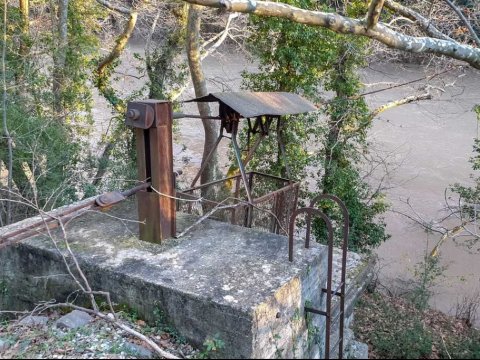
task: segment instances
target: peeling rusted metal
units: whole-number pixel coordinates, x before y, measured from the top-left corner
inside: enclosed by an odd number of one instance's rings
[[[301,114],[318,110],[314,104],[300,96],[296,94],[284,92],[220,92],[218,93],[212,93],[206,96],[186,101],[189,102],[219,102],[225,104],[244,118],[253,118],[261,116],[279,116]]]
[[[96,205],[102,208],[105,208],[110,207],[125,200],[126,199],[120,192],[116,191],[114,192],[109,192],[102,195],[96,199]]]
[[[300,184],[297,182],[293,183],[288,179],[265,174],[258,172],[246,172],[248,187],[252,195],[252,202],[240,197],[240,184],[243,180],[241,174],[210,182],[206,184],[177,192],[177,198],[183,198],[190,201],[182,205],[182,200],[177,201],[178,210],[200,215],[205,212],[200,204],[195,205],[190,200],[198,200],[209,208],[227,204],[222,203],[227,197],[231,197],[232,208],[221,211],[231,215],[219,217],[223,220],[233,224],[247,227],[260,228],[268,231],[287,235],[289,216],[296,208]],[[230,188],[229,192],[222,194],[223,198],[215,200],[205,198],[200,195],[204,192],[216,194]],[[276,187],[276,189],[265,194],[260,184],[270,184],[269,187]],[[279,202],[283,205],[269,208],[268,204],[275,204]],[[227,182],[234,185],[226,186]]]
[[[137,197],[140,234],[140,239],[155,243],[159,243],[168,238],[172,238],[176,235],[175,190],[175,177],[173,169],[173,149],[172,130],[173,118],[172,103],[167,101],[151,100],[129,102],[125,121],[126,125],[134,128],[136,137],[137,160],[138,180],[143,181],[147,180],[151,182],[151,188],[138,192]]]

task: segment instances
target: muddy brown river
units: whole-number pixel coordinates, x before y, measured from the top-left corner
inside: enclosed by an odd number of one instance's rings
[[[468,160],[472,153],[473,140],[477,133],[477,120],[471,108],[480,103],[480,71],[454,69],[429,81],[429,89],[435,99],[407,105],[387,111],[375,119],[370,138],[374,152],[390,163],[389,175],[385,180],[387,199],[393,210],[430,220],[441,218],[445,206],[444,191],[452,184],[458,182],[466,184],[470,182],[471,165]],[[403,215],[390,211],[385,216],[388,232],[392,237],[378,249],[381,282],[388,287],[406,287],[414,276],[416,265],[440,238],[439,234],[427,234],[423,229]],[[430,305],[445,312],[452,312],[457,302],[465,296],[473,297],[480,289],[480,264],[478,252],[470,252],[448,240],[441,249],[440,266],[445,267],[443,275],[438,278]],[[241,82],[240,72],[245,69],[255,70],[255,66],[247,62],[242,54],[225,54],[207,58],[204,67],[210,92],[238,90]],[[413,80],[434,74],[436,69],[413,65],[396,65],[379,63],[362,70],[362,78],[367,85],[366,92]],[[185,120],[180,122],[180,129],[175,150],[178,166],[185,167],[190,174],[200,165],[202,151],[203,131],[199,120]],[[372,108],[402,97],[425,91],[426,81],[420,82],[367,96],[368,101]],[[131,52],[126,55],[120,71],[123,75],[116,86],[126,94],[142,86],[146,80],[127,76],[136,75],[133,68],[135,61]],[[96,117],[98,130],[107,129],[109,118],[109,113],[104,102],[96,96]],[[386,172],[379,169],[371,181],[374,186]],[[186,99],[193,97],[193,89],[188,89],[181,98]],[[226,148],[225,143],[221,151],[221,158],[226,165]],[[193,112],[196,108],[190,107],[184,112]],[[182,160],[188,160],[187,166]],[[183,144],[187,148],[182,151]]]

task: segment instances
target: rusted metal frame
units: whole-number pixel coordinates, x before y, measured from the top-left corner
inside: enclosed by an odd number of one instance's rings
[[[333,263],[333,254],[334,236],[332,223],[328,216],[320,210],[312,207],[307,207],[305,208],[301,208],[295,211],[290,219],[289,230],[289,261],[293,263],[294,232],[296,219],[300,214],[305,213],[307,214],[307,221],[311,220],[312,216],[318,216],[323,219],[327,227],[328,233],[328,249],[327,282],[327,301],[325,314],[320,314],[326,317],[325,353],[325,359],[330,359],[330,346],[331,336],[332,314],[332,299]],[[304,308],[305,313],[311,312],[312,308]],[[322,311],[317,309],[314,313],[318,314]]]
[[[274,196],[277,194],[283,193],[288,191],[294,188],[299,186],[299,184],[297,181],[296,183],[292,183],[280,189],[269,193],[253,200],[253,204],[255,204],[255,205],[268,200],[273,196]]]
[[[277,214],[277,199],[274,193],[273,195],[273,201],[270,203],[272,204],[270,220],[271,221],[270,226],[270,232],[272,233],[276,233],[277,231],[278,222],[277,219],[278,219]]]
[[[326,200],[334,201],[341,209],[343,217],[343,230],[342,253],[341,276],[341,282],[338,288],[334,291],[333,295],[340,297],[340,322],[339,339],[340,337],[339,346],[339,358],[343,359],[344,337],[345,309],[346,295],[346,273],[348,249],[349,231],[349,212],[344,202],[336,196],[328,194],[321,194],[313,199],[310,204],[310,207],[314,207],[319,201]],[[307,227],[306,242],[309,247],[311,232],[311,219],[307,219]],[[328,289],[322,289],[323,292],[328,292]]]
[[[51,214],[45,214],[49,219],[40,220],[32,224],[9,233],[0,237],[0,248],[6,247],[5,243],[17,242],[38,234],[47,227],[51,229],[58,227],[60,223],[65,223],[75,217],[77,217],[82,210],[100,209],[104,210],[149,187],[150,187],[150,183],[144,183],[133,188],[122,192],[116,191],[103,194],[92,200],[76,206],[60,211],[55,211]],[[109,198],[114,200],[109,202]],[[38,228],[43,227],[43,229]]]
[[[245,227],[251,228],[252,227],[253,217],[253,206],[250,202],[246,210],[245,223]],[[252,193],[253,187],[254,174],[249,172],[248,177],[248,182],[246,185],[251,193]]]
[[[276,197],[276,208],[275,212],[276,218],[280,220],[281,216],[281,213],[285,206],[285,197],[286,191],[285,191],[278,193]],[[275,233],[278,234],[280,233],[280,229],[281,227],[279,223],[277,223],[276,226]]]
[[[248,187],[248,181],[245,168],[241,157],[241,151],[237,141],[238,127],[238,121],[233,124],[231,139],[232,141],[232,146],[234,150],[234,153],[236,157],[241,175],[245,188],[247,196],[248,202],[253,204],[253,200],[250,189]]]

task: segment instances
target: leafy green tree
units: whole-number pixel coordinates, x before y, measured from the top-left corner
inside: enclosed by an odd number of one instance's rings
[[[360,154],[368,152],[366,136],[370,124],[371,114],[363,98],[358,96],[361,86],[356,70],[364,61],[366,44],[365,40],[343,36],[324,29],[308,27],[283,19],[273,19],[251,16],[252,34],[248,41],[251,51],[259,61],[260,73],[244,73],[244,84],[246,88],[257,91],[286,91],[299,93],[321,104],[321,114],[311,116],[291,117],[286,125],[279,134],[286,145],[286,156],[293,178],[303,179],[308,175],[316,179],[316,190],[304,193],[308,198],[320,193],[330,193],[339,196],[346,204],[350,212],[351,231],[350,248],[359,251],[364,251],[372,248],[387,238],[383,221],[377,218],[387,209],[382,194],[373,193],[360,174],[362,164]],[[286,167],[281,156],[277,137],[272,136],[266,139],[251,163],[252,167],[273,172],[279,175],[286,175]],[[333,11],[332,4],[303,0],[288,0],[288,4],[312,10]],[[365,3],[361,1],[345,2],[343,10],[349,15],[365,12]],[[340,212],[331,204],[325,203],[320,206],[334,220],[340,220]],[[320,221],[315,221],[314,230],[318,239],[325,239],[325,228]],[[324,90],[335,93],[333,99],[324,102],[320,95],[320,85]],[[306,169],[318,169],[313,172]]]
[[[58,19],[45,10],[55,10],[55,3],[40,1],[18,8],[11,6],[7,9],[6,67],[7,99],[5,108],[8,128],[14,144],[12,176],[15,190],[22,202],[30,202],[33,206],[46,210],[76,200],[88,175],[89,153],[84,138],[91,132],[92,118],[92,95],[89,83],[92,67],[91,62],[95,53],[99,51],[97,16],[102,15],[95,1],[72,0],[68,2],[68,15],[66,21],[68,42],[64,50],[65,58],[61,69],[62,79],[62,87],[54,87],[56,70],[54,58],[59,50],[56,31]],[[19,220],[32,214],[32,206],[22,206],[16,203],[12,220]],[[2,138],[0,150],[0,161],[7,165],[9,154]],[[55,89],[62,89],[56,95]],[[7,218],[4,212],[1,217]]]

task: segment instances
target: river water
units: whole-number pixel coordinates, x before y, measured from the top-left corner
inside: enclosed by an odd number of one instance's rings
[[[415,272],[415,266],[440,238],[439,234],[428,234],[419,226],[396,211],[430,220],[437,219],[443,215],[445,189],[457,182],[468,184],[472,166],[468,161],[472,153],[473,140],[477,133],[477,121],[472,109],[475,104],[480,104],[480,73],[472,70],[453,69],[447,73],[436,77],[429,82],[434,99],[406,105],[385,112],[375,119],[369,139],[378,158],[386,158],[389,165],[389,176],[385,177],[386,194],[392,210],[385,215],[388,232],[392,237],[378,249],[380,281],[388,287],[403,287],[409,284]],[[443,275],[437,279],[431,305],[445,312],[451,312],[457,302],[465,296],[473,297],[480,289],[480,267],[479,254],[470,252],[449,240],[441,249],[440,266],[445,267]],[[248,62],[242,54],[227,53],[206,59],[204,66],[210,92],[238,90],[241,82],[241,71],[246,69],[255,71],[256,67]],[[379,63],[371,65],[361,71],[363,81],[367,84],[366,92],[432,75],[436,69],[413,65],[404,65]],[[203,141],[203,131],[199,120],[183,120],[180,124],[175,147],[176,167],[183,167],[189,175],[198,168],[201,160]],[[366,99],[372,108],[402,97],[425,91],[426,81],[420,81],[409,85],[369,95]],[[139,75],[134,71],[135,60],[131,51],[140,51],[140,47],[136,46],[125,55],[117,88],[125,94],[144,85],[145,78],[138,79],[128,75]],[[109,113],[105,103],[96,96],[96,121],[99,131],[108,127]],[[380,165],[374,173],[373,185],[386,174]],[[220,158],[226,166],[226,144],[222,144]],[[186,99],[194,97],[190,87],[181,98]],[[193,113],[196,108],[189,106],[184,112]]]

